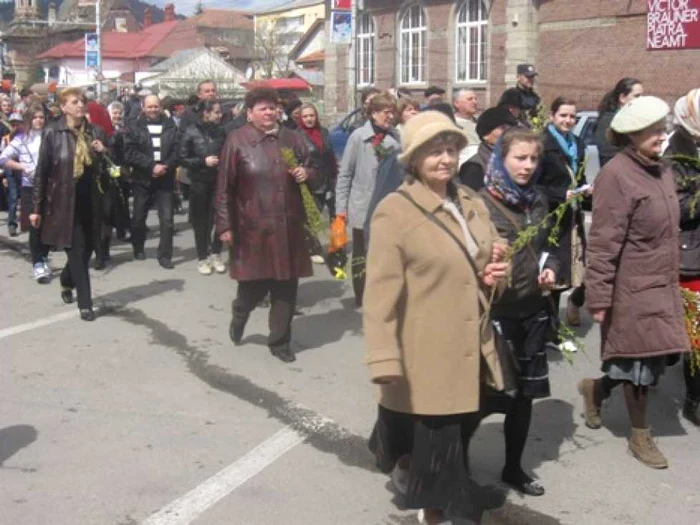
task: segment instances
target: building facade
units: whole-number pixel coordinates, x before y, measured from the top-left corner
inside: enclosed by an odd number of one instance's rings
[[[546,105],[559,95],[568,95],[579,101],[580,109],[594,109],[604,94],[623,76],[639,77],[648,91],[670,101],[700,84],[700,77],[689,73],[696,70],[700,59],[700,49],[647,50],[647,0],[365,0],[355,19],[355,34],[352,45],[328,45],[325,54],[325,108],[331,119],[346,113],[354,104],[360,91],[369,85],[380,88],[401,87],[413,92],[421,99],[423,90],[430,85],[442,86],[450,93],[463,88],[473,89],[478,94],[482,108],[495,104],[504,90],[515,83],[515,70],[518,63],[533,63],[538,71],[537,87]]]

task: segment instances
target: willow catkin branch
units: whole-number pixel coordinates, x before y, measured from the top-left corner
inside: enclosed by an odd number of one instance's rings
[[[327,227],[306,182],[299,184],[308,230],[315,236],[319,236]],[[293,150],[290,148],[282,147],[281,154],[285,163],[289,169],[293,169],[299,167],[299,163]]]

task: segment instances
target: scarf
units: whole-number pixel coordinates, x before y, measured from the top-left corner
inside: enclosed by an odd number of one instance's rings
[[[90,153],[90,147],[88,143],[86,132],[87,125],[85,121],[83,121],[79,128],[70,128],[70,130],[76,138],[74,162],[74,179],[79,179],[84,175],[85,168],[92,165],[92,159]]]
[[[538,171],[534,174],[526,186],[521,186],[515,183],[505,168],[502,153],[501,139],[499,140],[494,148],[484,179],[486,188],[496,197],[513,206],[524,208],[530,208],[537,198],[536,183],[538,176]]]
[[[320,125],[317,120],[315,125],[311,128],[306,127],[300,117],[297,121],[298,128],[301,129],[318,150],[322,152],[324,148],[323,147],[323,141],[321,132]]]
[[[679,98],[674,107],[674,115],[678,124],[688,131],[695,140],[700,139],[700,87],[690,91],[686,96]]]
[[[560,148],[566,155],[569,161],[569,164],[575,176],[577,174],[578,166],[578,145],[572,133],[569,133],[565,135],[561,134],[557,128],[553,124],[549,124],[547,129],[557,142]]]

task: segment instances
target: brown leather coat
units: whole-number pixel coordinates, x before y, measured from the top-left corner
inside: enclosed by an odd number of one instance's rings
[[[60,249],[71,247],[75,206],[75,183],[74,174],[75,136],[67,126],[65,116],[47,126],[43,134],[35,176],[34,191],[34,213],[41,215],[41,239],[44,244]],[[92,166],[86,168],[83,177],[90,177],[93,185],[92,198],[93,228],[98,228],[100,223],[101,195],[98,185],[98,177],[102,187],[106,189],[106,180],[101,158],[92,150]],[[88,123],[86,130],[89,143],[96,139],[107,145],[106,135],[103,130]]]
[[[666,165],[647,160],[627,150],[616,155],[603,169],[595,184],[593,220],[589,235],[586,279],[586,296],[589,309],[607,309],[606,319],[602,326],[602,359],[623,358],[645,358],[688,351],[689,343],[684,324],[683,310],[678,282],[680,256],[678,251],[680,211],[672,172]]]
[[[318,171],[310,165],[308,149],[302,137],[296,132],[282,127],[277,134],[267,134],[248,124],[229,134],[222,151],[217,179],[216,204],[216,217],[217,233],[232,231],[234,238],[230,256],[230,277],[239,281],[270,279],[287,280],[312,275],[310,257],[304,229],[305,215],[299,186],[288,172],[288,168],[281,154],[281,148],[289,148],[294,151],[299,164],[305,165],[312,185]]]

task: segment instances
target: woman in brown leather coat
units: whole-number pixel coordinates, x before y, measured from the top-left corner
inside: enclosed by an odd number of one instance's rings
[[[295,309],[298,278],[312,276],[311,262],[305,232],[305,214],[299,184],[316,179],[317,170],[310,168],[308,149],[300,133],[279,126],[277,119],[279,98],[275,89],[257,88],[246,94],[247,124],[229,134],[220,157],[215,203],[217,231],[222,241],[230,245],[230,277],[238,281],[237,296],[233,303],[233,317],[230,327],[230,336],[235,345],[241,344],[244,329],[250,313],[269,292],[271,298],[269,347],[272,354],[286,362],[294,361],[295,357],[290,348],[292,318]],[[297,166],[291,167],[282,155],[283,150],[290,150],[296,159]]]
[[[39,156],[35,179],[34,209],[30,217],[31,226],[41,229],[41,239],[43,243],[58,249],[65,249],[68,259],[60,278],[62,288],[61,297],[66,304],[74,302],[72,289],[77,288],[78,306],[81,318],[86,321],[94,320],[88,264],[93,250],[93,234],[100,225],[100,188],[105,186],[100,179],[103,175],[102,160],[98,154],[105,150],[105,136],[101,129],[90,124],[85,117],[86,108],[84,94],[78,88],[69,88],[62,92],[60,98],[61,109],[64,116],[45,130]]]

